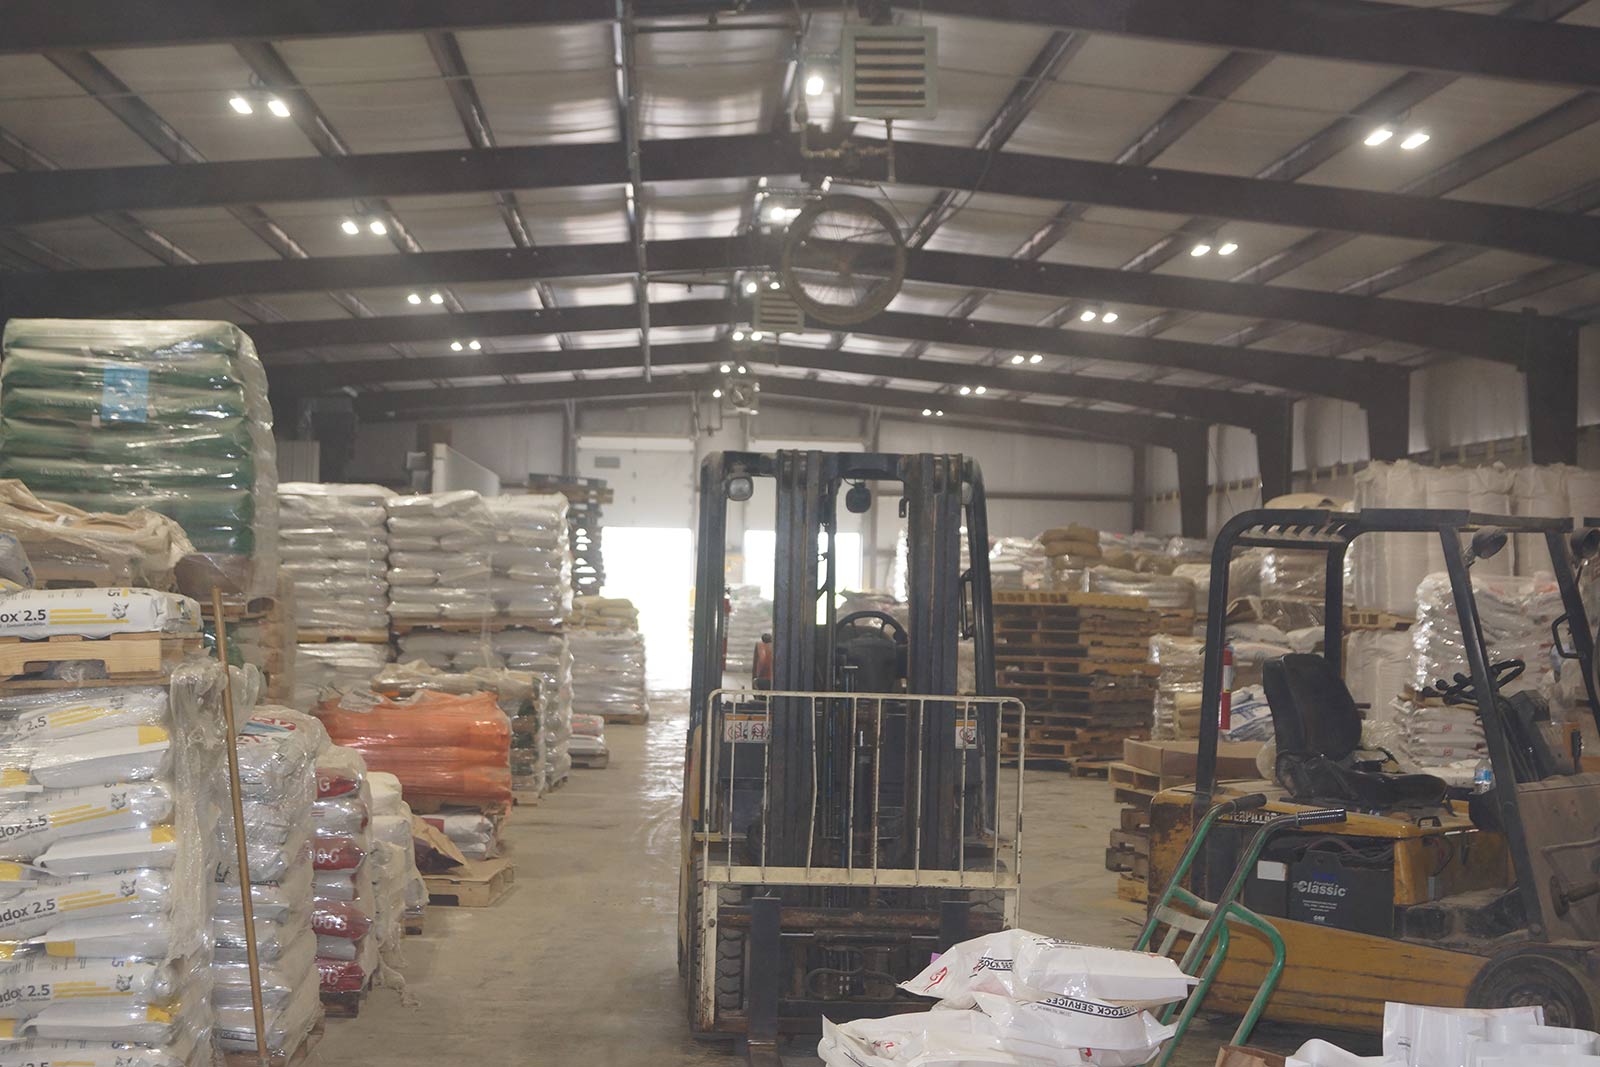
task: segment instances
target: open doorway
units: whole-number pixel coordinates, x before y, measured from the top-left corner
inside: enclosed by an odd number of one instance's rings
[[[641,633],[646,647],[647,686],[652,690],[687,690],[689,683],[690,657],[690,626],[694,577],[693,534],[689,528],[606,526],[604,532],[605,586],[603,595],[630,598],[639,612]]]

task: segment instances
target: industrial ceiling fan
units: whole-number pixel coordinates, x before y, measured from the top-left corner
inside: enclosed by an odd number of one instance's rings
[[[835,326],[858,324],[886,308],[900,289],[906,271],[906,249],[901,229],[886,207],[874,201],[854,195],[825,195],[809,202],[789,225],[783,247],[779,275],[784,289],[800,307],[808,320]]]

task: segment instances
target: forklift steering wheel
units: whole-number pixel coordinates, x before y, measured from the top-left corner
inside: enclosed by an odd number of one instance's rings
[[[1454,682],[1447,682],[1441,678],[1433,688],[1433,692],[1442,698],[1446,704],[1463,704],[1475,702],[1476,694],[1473,679],[1468,675],[1458,672],[1454,677]],[[1526,669],[1525,661],[1518,659],[1510,659],[1489,665],[1488,671],[1493,681],[1496,691],[1501,691],[1507,685],[1521,676]],[[1428,691],[1424,689],[1424,695],[1428,695]]]
[[[835,633],[861,620],[872,619],[878,620],[886,630],[892,630],[895,642],[902,644],[907,643],[907,635],[901,623],[888,613],[878,610],[862,610],[850,613],[837,621],[835,625]]]

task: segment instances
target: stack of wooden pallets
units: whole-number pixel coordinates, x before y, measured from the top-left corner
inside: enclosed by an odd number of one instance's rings
[[[1001,693],[1019,698],[1027,708],[1025,754],[1029,763],[1044,761],[1077,765],[1119,759],[1124,739],[1148,737],[1157,666],[1149,662],[1148,643],[1159,618],[1142,597],[1076,592],[1018,591],[993,593],[997,681]],[[1018,736],[1002,735],[1002,758],[1014,761],[1023,753]]]

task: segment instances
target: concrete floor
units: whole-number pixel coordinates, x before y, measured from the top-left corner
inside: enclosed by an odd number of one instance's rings
[[[621,1067],[677,1067],[736,1064],[730,1046],[690,1039],[675,960],[679,793],[685,714],[682,700],[659,699],[650,724],[608,728],[613,760],[606,770],[574,771],[569,782],[534,807],[515,808],[504,833],[518,876],[511,895],[490,909],[429,908],[426,935],[406,940],[405,994],[376,989],[356,1020],[331,1020],[314,1060],[333,1067],[437,1067],[448,1064]],[[1029,930],[1123,948],[1135,937],[1143,908],[1116,900],[1113,874],[1102,869],[1108,829],[1117,821],[1117,807],[1105,782],[1031,770],[1026,782],[1023,924]],[[1174,1062],[1184,1067],[1210,1067],[1232,1024],[1197,1025]],[[1281,1029],[1258,1033],[1256,1043],[1285,1052],[1309,1036]],[[785,1051],[785,1063],[816,1065],[812,1049],[799,1045]]]

